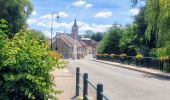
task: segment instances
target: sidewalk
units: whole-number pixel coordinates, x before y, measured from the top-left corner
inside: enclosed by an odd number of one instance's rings
[[[150,74],[165,78],[170,78],[170,73],[161,72],[161,71],[154,69],[153,69],[142,67],[137,66],[127,65],[119,63],[106,61],[98,60],[91,60],[94,61],[107,64],[116,66],[117,67],[126,68],[127,69],[136,71]]]
[[[60,69],[57,69],[53,71],[54,78],[54,82],[56,85],[56,89],[59,90],[63,91],[63,93],[57,95],[58,99],[61,100],[76,100],[74,99],[75,93],[75,76],[74,78],[73,74],[71,74],[67,68],[67,67],[63,69],[58,70]]]

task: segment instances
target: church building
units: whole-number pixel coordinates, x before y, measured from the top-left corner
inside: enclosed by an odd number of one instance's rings
[[[87,54],[92,53],[94,53],[96,49],[97,43],[96,41],[89,39],[88,42],[84,40],[83,40],[80,38],[79,37],[78,31],[79,27],[78,27],[76,19],[75,18],[74,23],[72,27],[71,34],[65,33],[56,33],[55,39],[54,37],[53,39],[52,46],[53,50],[57,50],[57,52],[61,53],[63,56],[63,58],[68,59],[70,58],[75,59],[79,59],[84,58]]]

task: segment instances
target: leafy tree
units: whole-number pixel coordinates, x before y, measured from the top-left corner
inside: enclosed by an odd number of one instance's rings
[[[117,54],[120,53],[119,46],[119,41],[121,36],[121,32],[122,32],[120,28],[121,27],[119,27],[115,25],[114,25],[105,33],[103,34],[105,34],[101,42],[100,43],[98,50],[99,53],[113,53]]]
[[[0,15],[0,19],[3,19],[7,21],[9,28],[9,34],[7,34],[11,37],[16,33],[24,26],[26,26],[26,21],[29,16],[31,13],[33,8],[32,7],[31,1],[29,0],[1,0],[0,3],[0,11],[1,11]]]
[[[156,35],[157,43],[157,47],[160,47],[165,46],[167,41],[170,40],[170,13],[169,15],[170,11],[169,7],[170,5],[170,1],[168,0],[149,0],[146,2],[146,6],[145,19],[148,25],[146,32],[147,37],[150,38],[151,35],[154,34]]]
[[[95,40],[97,42],[101,41],[103,37],[103,33],[99,32],[93,34],[92,35],[91,39]]]
[[[93,36],[91,35],[95,33],[91,30],[86,30],[84,35],[82,36],[85,38],[91,38]]]
[[[145,33],[145,35],[150,41],[150,47],[155,48],[162,48],[166,47],[169,42],[170,38],[170,13],[169,15],[170,11],[169,7],[170,5],[170,1],[168,0],[144,0],[146,1],[146,5],[145,9],[146,8],[144,12],[144,19],[147,25]],[[141,1],[139,0],[133,0],[133,3],[136,4],[137,4],[138,1]],[[151,44],[152,43],[154,44]]]
[[[122,34],[120,40],[120,45],[119,43],[120,49],[120,51],[123,53],[125,53],[129,55],[130,56],[135,56],[136,54],[136,47],[135,43],[136,33],[136,25],[134,24],[129,25],[131,24],[127,25],[125,25],[127,26],[122,29]]]
[[[146,7],[141,7],[140,12],[139,10],[139,14],[134,17],[134,23],[136,27],[135,29],[134,27],[135,36],[133,41],[132,41],[136,48],[136,51],[141,53],[145,55],[146,56],[150,56],[151,49],[152,49],[156,46],[155,42],[156,42],[154,34],[150,39],[146,38],[145,33],[147,26],[147,22],[145,20],[145,13]]]
[[[0,30],[0,58],[1,58],[0,63],[0,99],[3,100],[40,100],[55,99],[54,94],[55,93],[59,93],[59,91],[54,90],[53,78],[50,72],[52,71],[55,66],[59,63],[58,59],[55,58],[53,53],[50,50],[47,45],[48,42],[45,39],[40,32],[31,31],[23,30],[16,34],[13,39],[8,39],[6,34],[4,33],[5,31]],[[4,25],[0,25],[0,29],[3,27],[4,29]]]
[[[6,21],[2,19],[0,19],[0,30],[1,34],[5,33],[6,35],[8,32],[8,26]]]

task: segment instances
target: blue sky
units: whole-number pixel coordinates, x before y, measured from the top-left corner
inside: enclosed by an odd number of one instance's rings
[[[53,36],[54,36],[56,32],[60,31],[61,32],[65,32],[69,33],[71,32],[71,28],[73,24],[74,19],[76,18],[78,22],[79,30],[79,34],[83,34],[86,30],[91,30],[95,32],[103,32],[107,30],[113,23],[117,22],[117,23],[125,25],[133,22],[133,16],[138,14],[139,10],[139,8],[142,4],[141,2],[138,6],[138,7],[132,8],[131,0],[31,0],[32,4],[33,2],[34,10],[27,22],[30,28],[42,31],[45,35],[49,37],[50,36],[51,20],[51,13],[54,12],[58,12],[60,17],[59,21],[58,23],[56,18],[54,18]],[[58,16],[54,13],[54,17]]]

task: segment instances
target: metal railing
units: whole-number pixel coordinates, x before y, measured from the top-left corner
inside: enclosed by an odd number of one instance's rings
[[[149,68],[158,69],[162,71],[168,66],[170,65],[170,61],[162,61],[161,59],[157,58],[149,57],[145,57],[141,59],[138,59],[134,56],[127,56],[123,57],[116,55],[114,57],[108,56],[97,56],[96,58],[100,60],[102,60],[114,62],[125,64],[138,66],[145,67]]]
[[[83,93],[83,100],[90,100],[88,94],[88,85],[89,85],[95,89],[96,91],[96,96],[97,94],[96,100],[101,100],[106,99],[104,100],[109,100],[107,96],[103,93],[103,84],[97,84],[97,87],[94,86],[88,79],[88,75],[89,74],[85,73],[82,75],[80,72],[80,68],[77,67],[76,70],[76,97],[80,96],[80,89]],[[84,78],[83,79],[83,88],[80,87],[80,77]]]

